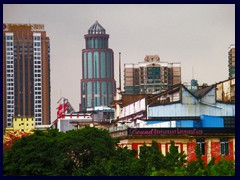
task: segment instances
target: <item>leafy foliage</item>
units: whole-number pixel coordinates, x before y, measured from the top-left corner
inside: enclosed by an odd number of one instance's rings
[[[48,130],[47,132],[37,131],[33,134],[22,138],[16,141],[8,152],[4,154],[4,175],[12,175],[16,176],[21,175],[30,175],[34,176],[45,175],[49,176],[62,175],[99,175],[100,172],[92,167],[100,164],[105,165],[101,162],[108,161],[114,152],[114,146],[116,143],[108,134],[107,130],[100,130],[96,128],[87,127],[80,130],[73,130],[66,133],[61,133],[54,129]],[[105,175],[105,171],[101,174]]]
[[[79,130],[72,130],[65,133],[62,133],[55,129],[50,129],[46,131],[36,131],[32,134],[21,138],[15,141],[10,149],[4,153],[3,172],[4,176],[173,176],[231,176],[235,175],[235,166],[233,162],[222,159],[216,163],[214,157],[205,167],[199,150],[196,147],[197,160],[186,164],[186,156],[183,152],[179,152],[178,148],[172,140],[168,151],[165,157],[160,150],[156,141],[152,141],[152,145],[148,147],[145,143],[140,149],[139,158],[136,158],[137,152],[126,147],[122,148],[117,145],[118,141],[110,137],[107,131],[91,127],[86,127]]]
[[[134,150],[130,150],[126,148],[128,147],[120,148],[122,147],[117,147],[112,157],[108,162],[106,167],[107,169],[107,174],[110,176],[139,176],[140,174],[138,170],[139,170],[139,159],[136,158],[136,153],[138,153]]]
[[[171,146],[170,144],[169,152],[166,153],[166,169],[173,170],[174,170],[175,166],[176,167],[182,166],[185,162],[186,164],[186,154],[185,156],[184,152],[179,152],[178,147],[177,145],[176,147],[174,141],[171,141]]]
[[[12,147],[14,142],[19,139],[26,136],[30,135],[32,133],[27,132],[15,131],[7,131],[4,133],[3,142],[3,153],[7,152]]]

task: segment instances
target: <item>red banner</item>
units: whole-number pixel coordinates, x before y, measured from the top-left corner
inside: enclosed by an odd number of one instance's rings
[[[59,105],[57,112],[57,118],[59,118],[64,115],[65,115],[65,113],[68,107],[68,103],[66,100],[64,103]]]

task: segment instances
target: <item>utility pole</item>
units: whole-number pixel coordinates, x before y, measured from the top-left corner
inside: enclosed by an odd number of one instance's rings
[[[119,87],[121,93],[121,52],[119,52]]]

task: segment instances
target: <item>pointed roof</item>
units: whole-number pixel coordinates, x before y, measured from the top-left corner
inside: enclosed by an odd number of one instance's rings
[[[105,30],[98,22],[97,20],[88,30],[88,34],[105,34]]]
[[[200,90],[197,90],[194,94],[196,97],[201,99],[203,97],[216,85],[214,84],[212,85],[211,85]]]

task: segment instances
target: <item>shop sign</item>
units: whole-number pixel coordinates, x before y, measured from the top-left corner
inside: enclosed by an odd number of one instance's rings
[[[139,128],[135,128],[133,129],[129,129],[128,134],[131,135],[165,135],[177,135],[186,134],[199,135],[203,134],[203,131],[200,129],[186,129],[174,128],[168,129],[170,128]]]
[[[208,133],[220,133],[218,132],[225,133],[235,133],[234,128],[128,128],[128,135],[185,135],[202,135]]]

